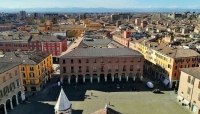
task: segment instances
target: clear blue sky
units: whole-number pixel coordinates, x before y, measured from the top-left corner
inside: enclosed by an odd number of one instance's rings
[[[59,7],[63,8],[64,7],[90,7],[88,8],[97,7],[116,8],[150,8],[154,7],[171,8],[200,8],[200,0],[0,0],[0,8],[46,8]]]

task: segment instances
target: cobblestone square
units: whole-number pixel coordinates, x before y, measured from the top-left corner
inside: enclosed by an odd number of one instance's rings
[[[123,114],[189,114],[190,112],[175,101],[175,96],[173,92],[160,85],[154,84],[156,89],[157,88],[164,92],[161,94],[156,94],[152,93],[150,89],[145,86],[145,82],[141,83],[126,83],[128,82],[120,83],[105,83],[88,83],[79,85],[77,84],[64,85],[62,86],[69,100],[72,104],[73,114],[90,114],[95,111],[105,107],[106,104],[110,103],[109,107]],[[37,93],[37,95],[28,97],[28,101],[22,103],[9,112],[9,114],[54,114],[54,107],[56,100],[59,95],[60,89],[56,84],[55,87],[47,87],[40,92]],[[124,88],[117,89],[115,84],[119,84],[122,87],[124,84]],[[130,86],[136,87],[136,91],[130,91]],[[75,90],[75,85],[80,89]],[[48,94],[49,92],[50,90],[50,94]]]

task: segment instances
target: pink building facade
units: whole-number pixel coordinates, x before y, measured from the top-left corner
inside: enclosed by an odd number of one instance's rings
[[[68,82],[69,84],[75,82],[73,83],[86,82],[105,82],[110,81],[108,82],[121,81],[132,81],[137,79],[141,79],[143,74],[143,64],[144,60],[143,55],[135,51],[125,48],[101,48],[97,49],[97,48],[86,49],[82,48],[78,48],[71,52],[67,53],[67,54],[60,57],[60,67],[61,81],[63,84],[63,80]]]

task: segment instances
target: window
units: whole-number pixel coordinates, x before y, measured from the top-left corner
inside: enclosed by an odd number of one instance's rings
[[[86,72],[89,72],[89,66],[86,66]]]
[[[96,63],[96,59],[94,59],[94,63]]]
[[[190,96],[191,89],[192,88],[188,87],[187,91],[187,95],[188,93]]]
[[[192,67],[195,67],[195,64],[192,64]]]
[[[200,89],[200,82],[199,80],[198,88]]]
[[[60,50],[59,46],[58,48],[57,46],[57,50]]]
[[[36,46],[36,43],[33,44]]]
[[[54,43],[52,43],[52,46],[54,46]]]
[[[25,79],[26,76],[25,73],[22,73],[22,75]]]
[[[95,66],[93,66],[93,71],[96,72],[97,71],[97,67]]]
[[[119,62],[119,58],[116,58],[116,62]]]
[[[108,63],[111,63],[111,59],[109,57],[108,59]]]
[[[130,65],[130,71],[133,71],[133,65]]]
[[[177,70],[177,66],[175,66],[175,70]]]
[[[30,84],[35,84],[35,81],[34,80],[30,80]]]
[[[63,60],[63,64],[65,64],[65,60]]]
[[[20,86],[19,81],[19,79],[17,79],[16,81],[18,88]]]
[[[138,62],[141,62],[141,58],[138,58]]]
[[[21,67],[21,71],[24,71],[24,67]]]
[[[15,75],[18,75],[18,73],[16,69],[15,71]]]
[[[126,58],[123,58],[123,62],[126,62]]]
[[[71,73],[74,73],[74,67],[72,65],[71,69]]]
[[[115,66],[115,71],[118,71],[119,70],[119,66],[117,66],[119,65]]]
[[[78,62],[81,63],[81,59],[79,59]]]
[[[200,92],[198,95],[198,99],[200,102]]]
[[[48,43],[48,46],[51,46],[51,43]]]
[[[140,65],[137,65],[137,71],[140,71]]]
[[[110,73],[111,70],[111,66],[108,66],[108,70]]]
[[[59,42],[58,44],[57,42],[57,46],[60,46]]]
[[[104,66],[101,66],[101,72],[104,72]]]
[[[123,71],[126,71],[126,65],[123,66]]]
[[[33,67],[30,67],[30,71],[33,71],[34,70]]]
[[[9,74],[9,78],[12,78],[12,74],[10,72]]]
[[[71,64],[73,64],[73,59],[71,59]]]
[[[188,78],[187,82],[190,83],[191,77],[189,75]]]
[[[174,78],[176,75],[176,73],[174,73]]]
[[[133,62],[135,60],[132,58],[130,58],[130,62]]]
[[[66,67],[63,67],[63,73],[66,73]]]
[[[30,78],[34,78],[34,73],[30,72],[29,74]]]
[[[101,63],[105,62],[104,61],[103,57],[102,59],[101,57]]]
[[[50,46],[49,48],[48,46],[48,50],[51,50]]]
[[[86,59],[86,63],[89,63],[89,59]]]
[[[78,72],[82,72],[81,67],[80,65],[78,71]]]
[[[23,80],[23,84],[26,84],[26,80]]]
[[[6,81],[6,77],[4,75],[3,80],[4,83]]]

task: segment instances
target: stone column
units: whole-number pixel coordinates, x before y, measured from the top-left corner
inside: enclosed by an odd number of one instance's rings
[[[112,82],[114,82],[114,74],[112,77]]]
[[[60,75],[60,82],[63,83],[63,77],[64,76]],[[45,79],[45,81],[46,81],[46,80]]]
[[[100,81],[100,77],[98,75],[98,84]]]
[[[91,84],[93,80],[92,79],[92,75],[90,78]]]
[[[128,83],[129,76],[126,76],[126,80]]]
[[[141,74],[140,80],[142,81],[143,80],[143,76]]]
[[[4,110],[5,114],[9,114],[7,112],[6,105],[5,103],[4,106]]]
[[[18,100],[17,94],[16,96],[16,104],[19,105]]]
[[[68,79],[68,84],[70,84],[70,76]]]
[[[107,76],[103,77],[105,78],[105,82],[107,82]]]
[[[10,104],[12,110],[13,108],[12,99],[11,101],[10,99]]]
[[[85,76],[83,76],[83,83],[85,83]]]
[[[119,77],[119,81],[121,82],[121,74]]]
[[[136,76],[134,76],[133,79],[134,82],[136,77]]]
[[[78,83],[78,77],[76,77],[76,83]]]

